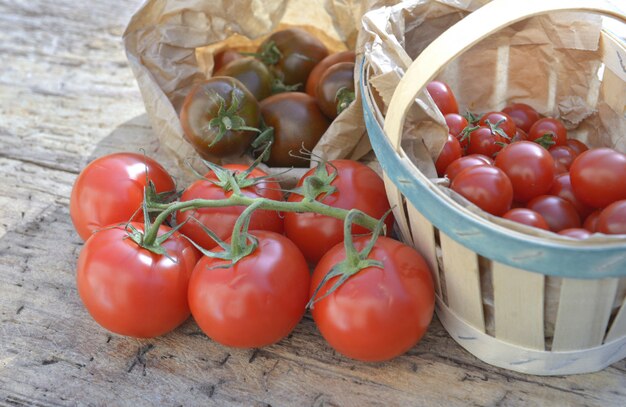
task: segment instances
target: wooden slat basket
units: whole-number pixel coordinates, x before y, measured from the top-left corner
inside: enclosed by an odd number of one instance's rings
[[[460,203],[420,171],[401,144],[407,114],[430,81],[437,77],[449,63],[486,37],[512,24],[537,15],[562,11],[573,11],[600,14],[626,22],[626,17],[614,1],[605,0],[494,0],[461,20],[438,37],[409,66],[394,93],[384,118],[368,80],[368,63],[364,63],[360,81],[366,122],[372,145],[385,174],[387,191],[403,239],[417,248],[429,262],[434,273],[437,293],[437,315],[448,332],[460,345],[485,362],[507,369],[536,375],[564,375],[597,371],[626,357],[626,302],[624,295],[626,284],[626,239],[617,238],[585,242],[530,235],[490,221]],[[602,75],[588,82],[598,84],[595,100],[611,103],[621,122],[621,130],[626,129],[626,47],[617,37],[602,31],[600,40]],[[515,80],[516,71],[508,71],[507,81]],[[547,314],[550,307],[556,308],[552,317]],[[509,95],[507,102],[515,102],[515,95]],[[555,318],[548,329],[549,318]]]

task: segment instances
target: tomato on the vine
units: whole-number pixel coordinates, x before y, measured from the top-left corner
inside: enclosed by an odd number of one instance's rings
[[[251,231],[251,235],[258,240],[258,247],[249,255],[243,258],[233,265],[222,260],[204,256],[196,265],[189,284],[189,304],[193,316],[199,326],[206,335],[223,345],[242,348],[253,348],[266,346],[279,341],[290,333],[303,316],[309,296],[310,275],[306,261],[296,246],[287,238],[277,233],[266,231]]]
[[[112,154],[98,158],[84,168],[75,181],[70,198],[70,214],[74,227],[81,238],[86,241],[93,232],[110,225],[133,220],[138,221],[143,221],[143,213],[141,207],[144,197],[144,189],[150,180],[154,184],[157,193],[175,192],[175,185],[173,180],[164,168],[154,160],[140,154],[123,152]]]
[[[364,164],[351,160],[333,160],[326,164],[326,170],[329,174],[336,170],[336,178],[329,184],[337,189],[334,193],[326,195],[322,194],[317,200],[329,206],[345,209],[358,209],[375,218],[381,218],[390,208],[382,178],[373,170]],[[315,263],[334,245],[343,241],[343,224],[341,220],[314,213],[299,213],[289,212],[284,214],[285,228],[285,233],[300,249],[309,262]],[[301,177],[296,187],[301,187],[306,179],[314,174],[317,169],[311,169]],[[287,200],[291,202],[300,202],[304,196],[293,192]],[[353,233],[358,234],[368,233],[368,230],[355,224],[352,229]],[[388,232],[393,226],[393,216],[389,215],[385,221]]]
[[[329,344],[340,353],[352,358],[365,361],[378,361],[387,360],[406,352],[418,342],[424,334],[432,318],[434,307],[434,287],[429,268],[423,258],[412,248],[390,238],[379,237],[367,258],[382,261],[383,267],[366,267],[350,277],[332,293],[322,299],[339,277],[331,278],[322,286],[314,299],[319,299],[312,308],[311,313],[320,331]],[[321,259],[312,276],[310,293],[312,295],[333,266],[347,258],[343,244],[339,244],[334,247]],[[360,251],[367,245],[369,238],[361,237],[354,240],[355,248]]]
[[[208,207],[177,212],[176,219],[179,224],[185,222],[180,229],[181,233],[190,238],[201,247],[210,250],[218,244],[204,231],[202,226],[206,227],[215,233],[220,239],[224,240],[230,237],[237,219],[246,208],[237,205],[228,207]],[[179,200],[184,202],[196,199],[227,199],[234,193],[231,185],[220,185],[215,172],[211,171],[205,175],[205,179],[197,180],[186,189]],[[282,200],[283,196],[279,183],[271,179],[264,179],[247,187],[240,187],[242,195],[253,198],[262,197],[274,200]],[[250,228],[256,230],[266,230],[283,233],[283,220],[280,213],[267,210],[257,210],[251,215]],[[237,173],[242,173],[248,169],[248,165],[238,164],[223,165],[224,169]],[[268,175],[256,167],[246,178],[246,180],[260,179]]]
[[[78,292],[85,306],[95,321],[108,330],[121,335],[146,338],[162,335],[174,329],[188,318],[190,314],[187,298],[189,280],[194,267],[200,256],[198,252],[187,239],[176,232],[167,239],[162,245],[168,255],[157,254],[141,247],[128,236],[128,232],[123,226],[103,229],[88,239],[80,253],[77,268],[77,282]],[[159,236],[169,232],[170,228],[161,225],[158,232]],[[139,231],[143,231],[143,225],[138,223],[130,224]]]

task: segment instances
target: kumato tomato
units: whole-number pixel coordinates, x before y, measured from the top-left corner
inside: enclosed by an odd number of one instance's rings
[[[554,177],[554,160],[550,154],[546,149],[535,143],[527,141],[522,141],[510,144],[500,151],[495,160],[495,166],[503,170],[511,181],[513,188],[513,197],[515,201],[522,202],[526,202],[537,196],[545,194],[549,191],[553,183]]]
[[[626,200],[621,200],[613,203],[608,206],[601,211],[598,219],[597,228],[597,232],[608,234],[626,234]]]
[[[214,55],[213,60],[214,58],[214,62],[213,73],[219,70],[233,61],[245,57],[240,53],[231,49],[225,49],[220,51]]]
[[[330,125],[330,121],[321,111],[315,99],[306,93],[296,92],[286,92],[271,96],[261,102],[261,111],[266,125],[274,128],[274,139],[267,164],[274,167],[309,167],[309,160],[300,157],[302,148],[311,152]]]
[[[310,73],[318,63],[328,55],[328,50],[321,41],[314,36],[303,29],[295,28],[291,28],[275,32],[269,36],[260,46],[258,51],[260,55],[259,57],[270,69],[275,77],[282,81],[286,85],[301,85],[303,90]]]
[[[574,206],[568,201],[560,197],[548,195],[542,195],[533,199],[527,203],[527,208],[531,209],[541,214],[548,224],[551,231],[558,232],[564,229],[575,228],[579,228],[581,225],[580,217]]]
[[[566,145],[567,131],[562,122],[557,119],[551,118],[542,118],[534,123],[528,132],[529,140],[540,144],[547,148],[556,145]]]
[[[249,90],[238,80],[234,78],[217,76],[194,86],[185,98],[180,114],[180,119],[185,137],[199,154],[203,158],[210,161],[219,160],[226,156],[238,156],[244,153],[258,133],[247,128],[259,128],[261,121],[261,116],[258,102]],[[220,118],[227,114],[228,118]]]
[[[540,119],[539,113],[532,107],[526,104],[522,103],[513,103],[504,108],[501,112],[505,113],[512,118],[518,128],[522,130],[526,133],[528,132],[534,123]]]
[[[444,116],[450,113],[459,113],[458,104],[454,95],[451,89],[446,83],[439,81],[431,81],[427,86],[427,90],[433,100],[441,112]]]
[[[447,167],[453,162],[458,159],[463,155],[463,151],[460,143],[456,137],[451,134],[449,134],[446,142],[435,163],[437,173],[440,177],[444,176]]]
[[[317,89],[320,78],[328,68],[338,63],[345,62],[355,62],[355,51],[341,51],[343,52],[334,53],[329,55],[319,62],[310,73],[306,85],[306,93],[315,98],[317,97]]]
[[[87,240],[93,232],[110,225],[134,220],[143,221],[143,214],[141,207],[144,197],[144,190],[149,180],[153,182],[158,193],[175,192],[175,185],[173,179],[162,166],[152,159],[140,154],[123,152],[116,153],[101,157],[93,161],[83,169],[75,181],[70,198],[70,215],[76,231],[83,240]]]
[[[349,160],[333,160],[325,165],[328,172],[337,171],[337,176],[330,184],[336,188],[335,192],[326,196],[322,195],[316,199],[327,205],[348,210],[353,208],[358,209],[375,218],[380,218],[390,209],[383,181],[375,171],[360,162]],[[284,214],[286,236],[298,246],[308,261],[314,264],[333,246],[343,241],[343,221],[315,213],[299,213],[289,212]],[[301,177],[296,187],[303,185],[305,179],[313,175],[316,169],[311,169]],[[289,203],[302,201],[303,196],[292,192],[288,199]],[[353,225],[352,231],[356,234],[368,233],[367,229],[357,225]],[[393,226],[393,216],[389,215],[384,221],[389,232]]]
[[[273,78],[267,67],[260,61],[252,57],[245,57],[234,60],[215,72],[214,76],[226,76],[236,78],[250,91],[257,101],[260,101],[272,94],[272,88]]]
[[[502,217],[509,220],[519,223],[545,230],[549,230],[549,227],[543,216],[536,212],[527,208],[513,208],[505,213]]]
[[[322,75],[318,84],[317,95],[317,101],[320,108],[327,117],[332,120],[338,116],[354,99],[354,74],[355,66],[354,62],[342,62],[334,65],[326,70]]]
[[[616,201],[626,199],[626,155],[609,148],[596,148],[584,152],[575,159],[570,168],[570,177],[573,190],[577,198],[585,204],[597,208],[603,208]]]
[[[258,241],[258,247],[249,255],[240,260],[234,265],[225,266],[225,261],[204,256],[196,265],[189,284],[189,303],[193,317],[204,333],[212,339],[226,346],[242,348],[255,348],[269,345],[279,341],[290,333],[303,316],[309,296],[310,274],[306,261],[296,246],[287,238],[277,233],[265,231],[252,231],[251,233]]]
[[[246,207],[230,206],[228,207],[208,207],[177,212],[176,217],[178,223],[186,222],[180,227],[180,232],[205,249],[211,250],[218,244],[203,230],[202,225],[214,232],[220,239],[225,240],[231,236],[236,221]],[[229,198],[233,193],[232,187],[219,185],[215,172],[211,171],[205,175],[205,179],[198,180],[191,184],[182,194],[180,201],[184,202],[196,199],[211,199],[216,200]],[[267,230],[279,233],[283,233],[283,219],[278,212],[267,210],[255,210],[251,217],[249,227],[254,230]],[[241,193],[245,196],[252,198],[261,197],[274,200],[282,200],[283,195],[278,182],[271,179],[265,179],[255,184],[245,187],[240,187]],[[222,167],[229,171],[241,173],[248,169],[248,166],[240,164],[227,164]],[[262,170],[255,168],[246,178],[250,180],[267,176]],[[189,220],[192,216],[196,220]]]
[[[481,165],[467,168],[460,172],[454,179],[451,184],[450,188],[483,210],[493,215],[500,216],[510,209],[513,199],[513,188],[511,182],[505,173],[501,169],[491,166],[479,166]]]
[[[448,165],[445,172],[445,176],[451,181],[463,170],[470,167],[481,165],[493,166],[494,162],[491,158],[484,155],[478,154],[472,154],[470,155],[464,156],[454,161]]]
[[[314,303],[311,313],[322,335],[335,350],[351,358],[364,361],[383,361],[402,354],[414,346],[424,334],[432,318],[434,307],[434,288],[430,271],[425,261],[414,249],[395,240],[384,237],[379,237],[367,258],[382,261],[383,267],[367,267],[349,278],[331,294],[322,298],[334,284],[338,277],[330,278],[315,296],[321,299]],[[320,261],[313,274],[310,291],[311,296],[333,266],[346,258],[346,254],[343,244],[337,244]],[[369,238],[361,237],[354,240],[356,250],[363,250]]]
[[[112,332],[122,335],[143,338],[155,337],[171,331],[187,319],[190,314],[187,298],[189,279],[196,263],[200,257],[199,253],[187,239],[176,232],[162,244],[168,255],[156,254],[141,247],[130,238],[125,228],[121,226],[102,230],[88,239],[81,251],[77,267],[77,284],[78,292],[86,308],[97,323]],[[169,232],[170,228],[161,225],[158,232],[159,236]],[[137,230],[143,230],[143,224],[132,223]]]

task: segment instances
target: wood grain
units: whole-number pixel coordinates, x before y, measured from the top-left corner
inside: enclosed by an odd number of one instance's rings
[[[261,350],[227,349],[206,338],[191,319],[169,335],[150,340],[138,340],[109,334],[91,319],[77,296],[74,278],[76,260],[83,243],[73,230],[68,214],[68,196],[77,173],[88,161],[112,151],[142,149],[158,159],[185,184],[185,176],[159,148],[143,115],[144,107],[124,55],[120,37],[126,23],[139,1],[110,0],[101,2],[0,0],[0,52],[3,58],[0,74],[0,317],[0,406],[180,406],[211,405],[285,406],[427,406],[432,405],[467,406],[623,405],[626,398],[626,361],[622,361],[598,374],[545,378],[514,373],[486,365],[458,347],[436,320],[421,343],[403,356],[387,363],[373,364],[358,363],[336,354],[323,340],[308,314],[288,339]]]

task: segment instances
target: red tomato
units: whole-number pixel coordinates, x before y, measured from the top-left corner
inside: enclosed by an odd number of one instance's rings
[[[220,207],[193,209],[176,213],[178,223],[185,222],[188,218],[193,217],[201,223],[191,220],[186,222],[180,229],[181,233],[190,238],[196,243],[207,250],[213,249],[217,244],[202,228],[200,223],[213,231],[220,239],[224,240],[230,237],[237,219],[246,207],[234,206],[218,208]],[[225,189],[209,180],[217,180],[216,176],[212,171],[204,175],[208,180],[200,179],[196,181],[185,190],[180,199],[181,203],[195,199],[226,199],[232,195],[233,191]],[[256,210],[251,217],[249,228],[253,230],[266,230],[283,233],[283,221],[279,212],[265,210]],[[278,182],[271,180],[265,180],[255,185],[241,189],[243,195],[253,198],[262,197],[274,200],[282,200],[282,193]],[[249,166],[238,164],[229,164],[222,167],[233,172],[244,172]],[[256,167],[246,179],[252,179],[268,175]]]
[[[549,230],[549,227],[543,216],[536,212],[527,208],[515,208],[506,212],[502,217],[506,219],[530,226],[546,230]]]
[[[559,120],[552,118],[543,118],[534,123],[528,132],[529,140],[535,141],[542,140],[541,144],[545,146],[561,145],[565,145],[567,137],[567,131],[563,124]]]
[[[559,235],[561,235],[581,240],[586,239],[591,236],[591,232],[585,229],[581,228],[568,228],[570,229],[565,229],[558,232]]]
[[[387,198],[383,180],[374,170],[359,162],[350,160],[332,160],[326,166],[328,172],[333,171],[331,165],[336,168],[337,175],[331,185],[338,189],[334,193],[318,200],[330,206],[345,209],[356,208],[375,218],[381,218],[390,208]],[[299,213],[289,212],[284,214],[286,236],[296,244],[309,262],[316,263],[333,246],[343,241],[343,221],[315,213]],[[356,234],[368,233],[370,231],[356,224],[351,231]],[[299,180],[297,187],[302,186],[305,179],[314,174],[315,169],[311,169]],[[298,202],[302,200],[302,196],[297,194],[291,194],[287,201]],[[388,232],[393,226],[393,216],[389,215],[385,221]]]
[[[569,173],[565,173],[555,177],[554,182],[548,193],[550,195],[558,196],[568,201],[573,204],[582,219],[585,219],[594,209],[582,203],[576,196],[573,191]]]
[[[129,238],[126,230],[122,226],[102,230],[88,239],[80,253],[77,268],[77,284],[78,292],[85,306],[95,321],[108,330],[121,335],[146,338],[162,335],[174,329],[188,318],[190,314],[187,299],[187,292],[189,280],[194,267],[200,256],[192,244],[176,232],[162,244],[169,257],[151,252],[139,246]],[[167,232],[171,229],[162,225],[157,234],[161,235]],[[143,230],[143,225],[136,223],[131,224],[139,230]]]
[[[462,131],[468,126],[468,122],[466,118],[461,115],[457,113],[449,113],[444,116],[447,125],[449,129],[449,133],[456,137],[459,137]]]
[[[620,200],[611,204],[602,210],[599,216],[597,224],[597,232],[608,234],[626,234],[626,200]]]
[[[150,179],[154,184],[158,193],[175,190],[175,184],[171,177],[163,167],[155,161],[142,155],[133,153],[116,153],[98,158],[85,167],[79,175],[74,184],[70,200],[70,215],[75,228],[78,233],[83,240],[88,239],[94,231],[113,224],[127,222],[132,219],[140,222],[144,219],[141,207],[144,196],[144,189]]]
[[[413,249],[395,240],[384,237],[379,237],[368,257],[383,262],[383,268],[373,267],[365,268],[349,278],[334,292],[314,304],[311,313],[320,331],[329,344],[339,352],[349,357],[364,361],[378,361],[387,360],[404,353],[414,346],[424,334],[432,318],[434,307],[434,287],[429,268],[423,258]],[[345,259],[346,254],[342,243],[332,248],[321,260],[315,269],[311,283],[311,295],[334,265]],[[326,282],[317,294],[316,298],[320,298],[333,286],[338,276]],[[368,238],[355,238],[355,246],[359,251],[367,245]]]
[[[445,175],[451,182],[463,169],[479,165],[483,165],[492,166],[494,162],[492,159],[484,155],[478,154],[472,154],[460,158],[454,161],[448,165],[445,172]]]
[[[580,218],[574,206],[568,201],[559,197],[548,195],[542,195],[533,199],[527,204],[527,208],[531,209],[541,214],[548,224],[551,231],[558,232],[564,229],[573,228],[579,228],[581,225]]]
[[[220,267],[225,261],[204,256],[196,265],[189,284],[189,303],[193,317],[204,333],[212,339],[226,346],[242,348],[253,348],[265,346],[279,341],[290,333],[303,316],[309,296],[310,276],[306,261],[296,246],[284,236],[269,231],[255,231],[250,233],[258,239],[258,247],[249,255],[237,262],[234,266]]]
[[[566,139],[566,145],[575,151],[575,152],[577,156],[581,154],[583,152],[589,150],[588,146],[584,143],[576,139],[568,139],[570,138]]]
[[[570,169],[570,173],[571,181],[574,192],[580,201],[595,208],[603,208],[616,201],[626,199],[626,155],[609,148],[599,148],[586,151],[579,155],[574,161]]]
[[[521,129],[519,128],[517,128],[516,133],[511,140],[511,143],[519,141],[528,141],[529,137],[527,133]]]
[[[560,146],[554,146],[549,149],[549,151],[555,161],[563,165],[566,169],[568,172],[574,159],[576,158],[577,154],[574,149],[564,145]]]
[[[496,133],[492,132],[490,128],[482,126],[469,134],[469,142],[466,150],[467,154],[481,154],[489,157],[493,157],[502,149],[504,145],[508,144],[509,140]]]
[[[315,98],[317,97],[317,89],[320,78],[328,68],[338,63],[345,62],[355,62],[355,51],[344,51],[342,52],[334,53],[329,55],[320,61],[313,69],[310,73],[306,85],[306,93]]]
[[[439,176],[443,176],[449,164],[458,159],[463,155],[462,147],[457,138],[450,134],[449,134],[446,142],[435,164],[436,169]]]
[[[427,90],[433,100],[441,112],[444,116],[450,113],[459,113],[458,106],[456,99],[450,87],[446,83],[439,81],[431,81],[427,86]]]
[[[509,137],[508,141],[516,135],[517,128],[515,122],[512,117],[503,112],[492,111],[484,114],[480,119],[479,124],[481,126],[488,127],[487,121],[488,122],[500,129]]]
[[[536,110],[532,107],[526,104],[522,103],[514,103],[509,105],[502,110],[503,113],[505,113],[512,118],[518,128],[522,130],[527,133],[535,122],[539,120],[540,116]]]
[[[554,177],[554,162],[552,157],[549,152],[542,147],[535,143],[527,141],[520,141],[507,146],[496,156],[495,165],[504,171],[512,183],[514,196],[514,200],[520,202],[526,202],[535,197],[547,193],[552,185]]]
[[[465,169],[458,174],[451,183],[451,189],[458,193],[485,211],[496,216],[500,216],[509,210],[511,206],[513,198],[513,188],[511,182],[503,171],[497,167],[487,166],[473,166]]]
[[[598,231],[597,230],[598,222],[601,211],[602,210],[596,210],[587,216],[583,224],[583,228],[593,233]]]

